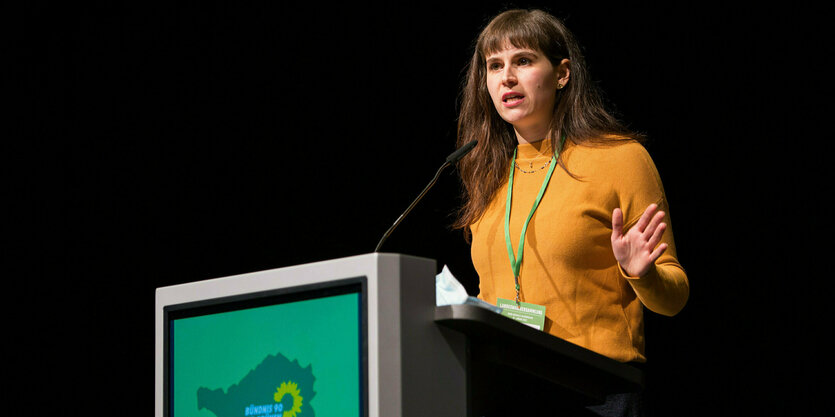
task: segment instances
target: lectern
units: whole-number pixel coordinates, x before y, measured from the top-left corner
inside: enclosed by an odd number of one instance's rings
[[[488,416],[535,408],[545,402],[569,409],[599,402],[608,393],[634,389],[643,383],[640,371],[478,307],[466,305],[435,307],[434,278],[437,266],[433,260],[398,254],[376,253],[158,288],[156,293],[155,380],[155,416],[166,417],[201,415],[256,417],[362,416],[367,417],[412,416]]]

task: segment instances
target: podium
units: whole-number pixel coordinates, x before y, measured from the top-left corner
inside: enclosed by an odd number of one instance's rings
[[[375,417],[432,415],[453,416],[524,415],[523,410],[573,410],[601,402],[607,394],[641,388],[643,375],[641,371],[481,308],[469,305],[435,306],[435,260],[398,254],[376,253],[158,288],[156,293],[155,378],[155,416],[174,417],[207,409],[217,416],[326,416],[336,409],[342,414]]]

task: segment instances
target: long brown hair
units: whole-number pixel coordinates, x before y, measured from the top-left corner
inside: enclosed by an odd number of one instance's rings
[[[576,144],[606,144],[628,140],[643,141],[643,136],[628,129],[605,109],[602,98],[589,76],[580,48],[573,35],[559,19],[542,10],[507,10],[491,20],[478,37],[462,91],[457,143],[459,147],[473,140],[479,140],[478,144],[468,156],[461,160],[458,167],[464,187],[464,201],[454,227],[463,229],[469,239],[469,227],[483,214],[495,193],[507,179],[509,160],[518,143],[512,126],[499,116],[490,97],[486,83],[486,57],[493,53],[501,51],[507,43],[516,47],[541,51],[556,68],[564,58],[569,59],[570,80],[563,89],[557,91],[557,99],[547,136],[552,139],[564,137]],[[557,163],[568,172],[560,155]]]

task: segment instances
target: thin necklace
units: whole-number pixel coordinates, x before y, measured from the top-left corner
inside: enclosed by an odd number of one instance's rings
[[[547,167],[551,163],[551,159],[549,159],[544,165],[538,168],[534,169],[533,168],[533,163],[531,160],[530,165],[531,170],[527,171],[519,166],[517,162],[514,159],[514,162],[515,168],[519,169],[522,173],[534,173],[539,171]]]

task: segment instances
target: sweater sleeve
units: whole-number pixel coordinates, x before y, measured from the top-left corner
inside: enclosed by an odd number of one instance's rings
[[[649,310],[663,315],[672,316],[682,310],[689,297],[689,280],[683,268],[678,261],[669,207],[658,172],[648,153],[640,144],[627,145],[618,159],[621,166],[618,170],[621,174],[615,182],[615,191],[626,220],[624,228],[626,231],[637,222],[649,204],[656,203],[666,214],[664,221],[667,226],[661,241],[669,246],[647,274],[641,277],[631,277],[618,265],[621,274],[631,286],[640,300]]]
[[[664,221],[668,224],[661,241],[667,244],[668,248],[656,262],[654,266],[642,277],[629,277],[622,268],[618,266],[621,274],[631,286],[644,306],[654,312],[668,316],[673,316],[683,309],[689,297],[689,283],[688,278],[683,268],[678,261],[669,214],[668,204],[665,200],[658,203],[659,209],[668,214]]]

